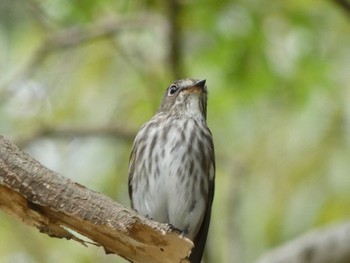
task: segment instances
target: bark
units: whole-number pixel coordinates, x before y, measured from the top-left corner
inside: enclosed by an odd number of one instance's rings
[[[84,245],[91,244],[103,247],[107,253],[115,253],[132,262],[152,263],[159,262],[188,262],[186,259],[193,245],[191,241],[181,236],[180,232],[165,224],[161,224],[138,215],[135,211],[116,203],[111,199],[101,194],[91,190],[56,173],[45,167],[0,135],[0,208],[29,225],[38,228],[40,232],[45,233],[52,237],[71,239],[79,242]],[[88,238],[91,242],[79,238],[69,230],[73,230]]]

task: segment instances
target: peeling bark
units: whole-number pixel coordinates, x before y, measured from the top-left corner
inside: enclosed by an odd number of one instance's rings
[[[0,136],[0,208],[25,223],[36,228],[52,237],[70,239],[77,241],[84,245],[91,244],[103,247],[107,253],[115,253],[132,262],[152,263],[161,262],[187,262],[187,258],[193,245],[191,241],[185,238],[175,229],[168,225],[149,220],[139,215],[133,210],[116,203],[111,199],[70,180],[50,170],[19,149],[9,141]],[[90,239],[91,242],[78,238],[71,229]]]

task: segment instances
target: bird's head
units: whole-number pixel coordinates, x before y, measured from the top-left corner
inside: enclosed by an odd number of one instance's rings
[[[181,117],[185,116],[190,117],[195,117],[202,118],[206,119],[207,97],[207,88],[205,84],[207,80],[187,79],[181,79],[183,80],[178,80],[171,84],[167,89],[163,97],[162,103],[158,111],[164,114],[169,114],[175,116]]]

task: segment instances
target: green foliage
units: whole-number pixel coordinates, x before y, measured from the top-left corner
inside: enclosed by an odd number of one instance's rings
[[[344,12],[331,1],[220,1],[206,0],[202,1],[180,1],[179,19],[180,23],[180,72],[185,72],[185,77],[206,78],[209,90],[208,123],[214,135],[217,158],[217,187],[210,235],[208,243],[208,262],[252,262],[265,251],[316,227],[349,218],[350,205],[349,122],[349,95],[350,21]],[[107,136],[98,130],[118,128],[132,136],[156,111],[164,91],[175,75],[170,66],[169,56],[170,42],[169,36],[171,11],[163,1],[77,1],[57,0],[39,1],[25,0],[20,2],[5,0],[0,2],[0,132],[20,144],[24,149],[49,167],[93,189],[107,194],[128,206],[127,181],[128,159],[132,141],[121,136]],[[71,242],[50,239],[1,214],[0,262],[56,262],[58,257],[60,262],[126,262],[114,256],[105,256],[100,248],[85,249]],[[71,135],[63,137],[54,133],[43,136],[42,131],[64,130]],[[47,38],[69,31],[61,40],[45,42]],[[92,131],[89,137],[75,132],[76,128]]]

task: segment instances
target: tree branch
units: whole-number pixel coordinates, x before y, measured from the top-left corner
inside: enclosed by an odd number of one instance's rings
[[[182,34],[181,19],[180,14],[181,16],[182,5],[179,0],[167,0],[167,6],[169,21],[169,50],[168,52],[170,68],[174,79],[178,79],[183,78],[182,65]]]
[[[58,30],[53,33],[50,32],[32,54],[28,61],[21,66],[18,70],[0,84],[0,94],[3,98],[9,91],[6,92],[6,89],[18,80],[24,79],[31,75],[45,59],[48,55],[59,50],[76,47],[85,44],[102,39],[107,39],[124,30],[139,29],[143,28],[147,25],[155,23],[153,17],[145,15],[135,17],[127,16],[118,19],[112,18],[107,18],[97,22],[89,26],[76,26]]]
[[[64,128],[52,128],[43,126],[35,132],[29,136],[20,138],[14,140],[16,144],[21,148],[36,140],[47,137],[63,138],[76,137],[88,137],[92,136],[97,137],[110,137],[123,139],[123,140],[132,142],[136,135],[137,132],[126,129],[123,127],[99,127],[95,128],[89,127]]]
[[[27,154],[21,151],[2,136],[0,136],[0,208],[10,214],[18,218],[28,225],[33,226],[52,237],[71,239],[75,240],[85,245],[92,244],[103,247],[107,253],[115,253],[133,262],[188,262],[186,258],[193,245],[191,241],[183,237],[180,233],[169,225],[158,223],[140,216],[133,210],[119,205],[109,198],[91,190],[60,175],[46,168]],[[92,242],[85,241],[77,237],[69,230],[73,230],[89,238]]]
[[[344,10],[349,17],[350,17],[350,2],[347,0],[333,0],[333,2],[334,2]]]
[[[260,258],[256,263],[307,263],[311,262],[318,263],[345,263],[350,262],[350,222],[318,230],[313,231],[287,243],[273,250]]]

